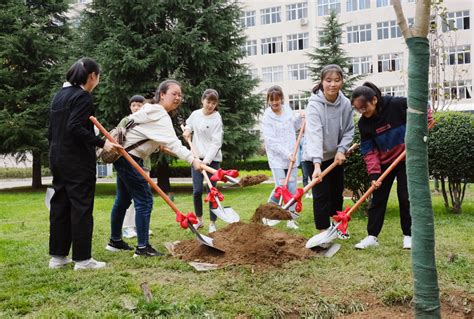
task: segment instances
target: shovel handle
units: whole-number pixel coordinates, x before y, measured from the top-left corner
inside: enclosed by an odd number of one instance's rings
[[[304,119],[303,120],[302,125],[296,141],[295,146],[289,166],[288,170],[283,186],[287,186],[295,161],[301,140],[305,129],[305,125],[306,123]]]
[[[303,188],[303,194],[305,193],[312,188],[317,184],[321,182],[325,176],[331,172],[336,166],[338,166],[337,162],[334,162],[324,170],[318,177],[314,179]],[[346,151],[346,155],[350,155],[353,151],[359,147],[359,144],[355,143]],[[294,204],[295,200],[293,197],[292,199],[282,208],[287,209],[293,204]]]
[[[123,149],[119,149],[120,154],[135,168],[150,185],[163,199],[171,208],[176,214],[183,214],[174,203],[170,199],[156,184],[148,175],[127,152]],[[110,142],[117,143],[104,127],[99,123],[95,117],[91,116],[89,118],[100,131]]]
[[[406,150],[404,150],[395,160],[385,171],[376,181],[378,183],[382,183],[382,182],[386,177],[399,163],[401,161],[406,157]],[[349,216],[370,196],[375,189],[375,186],[372,185],[361,197],[354,205],[346,214]],[[428,123],[428,129],[432,129],[435,125],[436,123],[433,119],[432,121]]]

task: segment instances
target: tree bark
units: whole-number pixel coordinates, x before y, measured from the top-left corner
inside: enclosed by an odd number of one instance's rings
[[[38,150],[32,152],[33,159],[32,166],[32,188],[37,189],[42,187],[41,165],[41,152]]]
[[[405,141],[407,155],[406,160],[409,198],[412,221],[412,267],[413,271],[415,318],[440,318],[440,308],[439,291],[435,258],[435,251],[434,220],[429,183],[428,162],[428,156],[426,138],[428,134],[427,115],[429,62],[430,54],[427,36],[429,28],[430,0],[418,0],[416,4],[415,24],[410,33],[399,0],[393,0],[393,5],[397,16],[397,20],[408,46],[409,54],[408,77],[408,98],[407,125]]]

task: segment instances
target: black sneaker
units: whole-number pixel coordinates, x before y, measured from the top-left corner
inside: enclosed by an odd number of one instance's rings
[[[155,257],[164,256],[164,254],[156,250],[149,244],[142,248],[139,248],[137,247],[134,254],[133,258],[141,256],[146,257]]]
[[[123,250],[129,251],[134,249],[130,246],[124,241],[122,239],[118,241],[115,241],[111,239],[110,238],[109,242],[105,248],[110,251],[113,252],[117,252]]]

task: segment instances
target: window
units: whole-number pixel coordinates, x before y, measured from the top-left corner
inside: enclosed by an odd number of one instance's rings
[[[302,63],[300,64],[294,64],[288,65],[288,80],[304,80],[308,78],[308,70],[309,64],[307,63]]]
[[[288,5],[286,6],[287,14],[287,19],[288,21],[306,18],[308,17],[308,13],[307,4],[306,2],[300,2],[302,3],[297,3]]]
[[[346,7],[346,11],[348,12],[366,9],[369,9],[370,7],[370,0],[347,0]]]
[[[257,54],[257,41],[255,40],[248,40],[242,47],[242,51],[244,55],[248,56],[252,56]]]
[[[304,94],[289,94],[288,97],[289,102],[289,106],[294,110],[303,110],[307,104],[308,100],[308,97]]]
[[[266,67],[262,68],[262,82],[266,83],[279,82],[283,81],[283,66],[274,66],[270,67]]]
[[[406,96],[404,86],[400,85],[402,86],[396,86],[380,87],[380,92],[381,90],[382,95],[401,96]]]
[[[391,54],[386,54],[378,55],[378,72],[382,72],[393,71],[401,70],[403,55],[402,53],[389,53]]]
[[[448,49],[447,62],[445,62],[449,65],[464,64],[469,64],[470,62],[470,45],[463,45],[465,46],[461,46],[451,47]]]
[[[445,32],[455,30],[463,30],[470,29],[470,22],[469,11],[467,10],[465,11],[451,12],[446,14],[446,18],[444,22],[443,20],[442,31]]]
[[[244,11],[246,12],[241,12],[240,21],[241,26],[245,28],[246,27],[251,27],[256,25],[256,11]]]
[[[336,13],[340,13],[341,11],[341,5],[340,0],[318,0],[317,3],[318,16],[320,16],[329,15],[331,11],[335,11]]]
[[[392,1],[390,0],[376,0],[376,7],[380,7],[387,6],[392,4]]]
[[[350,73],[356,75],[360,74],[364,74],[373,73],[373,68],[372,57],[370,56],[366,56],[362,57],[358,57],[350,58],[349,74]]]
[[[287,38],[287,47],[288,51],[303,50],[308,48],[309,46],[309,33],[300,33],[298,34],[288,35]]]
[[[402,37],[402,34],[396,20],[392,20],[390,21],[386,21],[377,23],[377,39],[380,40],[392,38],[397,38]],[[413,23],[413,18],[409,19],[408,20],[408,24]]]
[[[267,54],[271,54],[283,52],[283,48],[282,37],[271,37],[269,38],[261,39],[261,53],[262,55]]]
[[[362,42],[371,41],[371,24],[365,24],[363,25],[362,25],[347,27],[347,37],[348,43],[357,43]]]
[[[444,82],[444,98],[447,99],[471,99],[472,97],[472,84],[471,80],[460,80],[456,81]]]
[[[271,7],[273,8],[268,8],[260,10],[261,19],[261,23],[262,25],[267,24],[269,24],[281,22],[281,7]]]

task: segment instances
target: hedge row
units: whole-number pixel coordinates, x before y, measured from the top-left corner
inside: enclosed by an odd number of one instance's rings
[[[259,159],[260,160],[236,161],[225,161],[220,165],[224,169],[235,169],[239,171],[248,171],[269,170],[268,162],[267,160]],[[182,161],[177,161],[172,163],[170,167],[170,177],[191,177],[191,172],[189,164]]]

